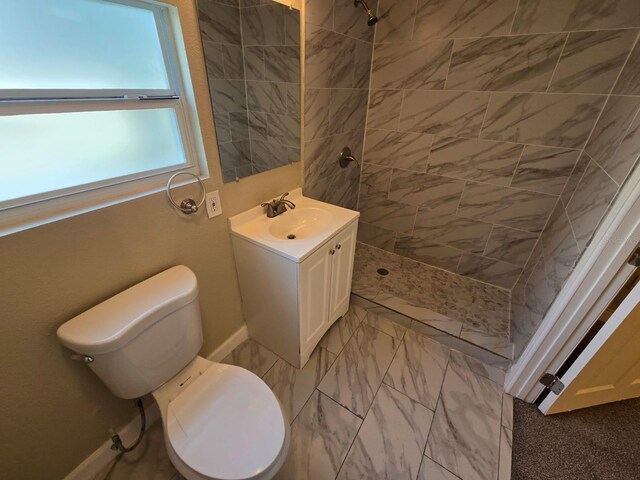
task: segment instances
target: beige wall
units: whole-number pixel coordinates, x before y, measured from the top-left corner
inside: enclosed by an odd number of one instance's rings
[[[195,272],[199,280],[205,340],[201,354],[207,355],[243,324],[241,305],[226,218],[270,197],[301,185],[300,165],[292,165],[245,179],[238,183],[222,184],[194,2],[190,0],[171,0],[179,9],[199,111],[206,152],[212,177],[207,183],[207,190],[220,189],[224,215],[208,221],[204,212],[193,218],[182,216],[170,207],[163,192],[8,236],[0,238],[0,469],[4,478],[29,479],[57,479],[65,476],[109,437],[109,428],[125,425],[135,414],[131,402],[115,398],[86,367],[69,359],[69,352],[59,345],[55,335],[57,327],[65,321],[106,298],[172,265],[185,264]]]

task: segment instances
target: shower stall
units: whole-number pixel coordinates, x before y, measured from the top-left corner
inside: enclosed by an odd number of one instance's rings
[[[557,3],[546,0],[455,1],[447,0],[378,1],[367,9],[380,20],[368,27],[360,8],[354,12],[351,0],[333,2],[314,0],[307,4],[305,124],[305,194],[361,211],[353,286],[354,295],[435,334],[453,338],[507,360],[519,358],[608,212],[616,209],[616,196],[635,167],[640,153],[640,5],[620,0]],[[363,166],[340,170],[336,156],[346,144]]]

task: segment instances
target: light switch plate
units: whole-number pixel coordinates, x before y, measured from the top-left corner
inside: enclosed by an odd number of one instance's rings
[[[219,191],[215,190],[217,191],[210,192],[206,194],[206,201],[205,199],[207,214],[210,219],[217,216],[222,214],[222,208],[220,200]]]

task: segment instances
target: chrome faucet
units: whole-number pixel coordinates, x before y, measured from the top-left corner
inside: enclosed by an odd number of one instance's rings
[[[287,211],[287,206],[291,209],[295,209],[295,204],[289,200],[284,199],[290,193],[286,192],[279,199],[275,199],[270,202],[265,203],[261,204],[262,207],[266,207],[267,213],[267,218],[272,218],[277,216]]]

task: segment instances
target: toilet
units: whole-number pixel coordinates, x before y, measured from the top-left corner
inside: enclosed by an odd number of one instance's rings
[[[199,305],[197,280],[193,272],[185,266],[174,266],[120,293],[63,324],[56,332],[61,343],[78,354],[117,397],[132,399],[151,393],[160,410],[167,452],[176,469],[188,480],[269,480],[278,472],[287,455],[289,443],[289,428],[278,399],[260,378],[243,368],[213,362],[198,356],[203,340]]]

